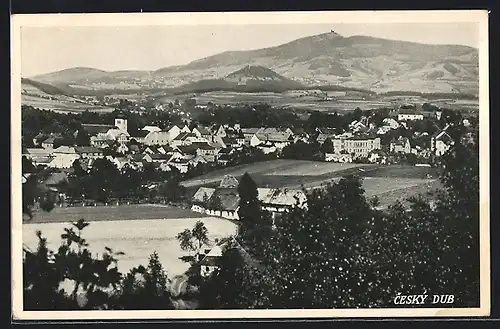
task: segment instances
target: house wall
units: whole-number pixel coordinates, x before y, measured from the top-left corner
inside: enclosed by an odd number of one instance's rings
[[[435,152],[436,156],[440,156],[444,154],[449,148],[451,147],[442,141],[438,140],[435,144]]]
[[[201,276],[206,277],[210,276],[217,268],[216,266],[209,266],[203,265],[202,267],[201,265],[201,270],[200,272]]]
[[[250,145],[252,146],[256,146],[262,143],[264,141],[262,141],[255,135],[253,135],[250,140]]]
[[[69,168],[73,166],[74,161],[78,159],[79,157],[78,155],[72,154],[60,154],[56,156],[55,156],[53,160],[48,164],[49,167],[63,169]]]
[[[164,145],[169,144],[172,138],[169,132],[166,132],[163,131],[159,132],[150,132],[144,139],[143,143],[147,145]]]
[[[398,119],[399,121],[414,120],[423,120],[423,115],[421,114],[398,114]]]

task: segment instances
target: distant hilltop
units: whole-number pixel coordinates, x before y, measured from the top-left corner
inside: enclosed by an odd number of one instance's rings
[[[325,33],[302,38],[278,46],[248,51],[228,51],[194,61],[186,65],[167,67],[152,71],[119,71],[109,72],[92,68],[78,67],[29,78],[32,80],[60,87],[70,85],[80,88],[121,88],[176,87],[202,80],[223,80],[236,83],[249,80],[270,81],[293,81],[307,86],[332,84],[353,88],[359,88],[382,92],[394,90],[409,90],[421,92],[457,92],[478,94],[479,74],[478,49],[459,45],[432,45],[363,36],[344,37],[332,30]]]

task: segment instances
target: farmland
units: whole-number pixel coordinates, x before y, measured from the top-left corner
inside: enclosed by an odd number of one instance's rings
[[[205,104],[209,102],[216,104],[226,104],[231,105],[247,103],[246,104],[266,103],[274,107],[281,108],[292,108],[306,110],[326,111],[327,112],[334,111],[353,110],[358,107],[363,110],[387,107],[398,107],[402,101],[409,102],[410,97],[413,103],[420,104],[427,102],[435,103],[442,107],[452,107],[456,109],[472,109],[477,110],[479,105],[478,100],[440,99],[428,99],[425,97],[417,96],[409,97],[381,96],[371,97],[364,99],[358,96],[344,96],[329,98],[325,98],[325,93],[303,95],[292,92],[294,91],[280,93],[272,92],[257,92],[213,91],[212,92],[196,93],[187,93],[161,97],[156,97],[155,103],[162,104],[173,102],[177,99],[182,102],[188,99],[194,99],[200,104]]]
[[[56,97],[52,99],[37,96],[29,95],[21,95],[21,104],[37,108],[51,110],[56,110],[60,112],[81,112],[86,110],[98,112],[112,112],[114,109],[110,107],[97,106],[95,105],[79,102],[74,101],[74,100],[64,96]]]
[[[294,160],[275,160],[239,166],[217,171],[182,183],[192,195],[199,186],[216,186],[226,174],[238,177],[248,172],[259,187],[280,188],[284,187],[314,189],[331,182],[338,181],[342,176],[354,174],[363,178],[363,186],[367,197],[378,196],[382,205],[387,205],[399,199],[404,199],[413,195],[423,193],[440,187],[435,169],[428,167],[423,167],[396,165],[386,166],[367,164],[347,164]]]
[[[169,278],[182,274],[188,269],[188,264],[182,262],[179,257],[185,255],[175,237],[180,232],[187,228],[191,229],[197,220],[201,220],[207,227],[211,241],[217,238],[225,237],[234,233],[236,226],[232,222],[218,218],[205,217],[200,219],[190,218],[180,218],[164,220],[133,220],[92,222],[83,232],[83,236],[87,241],[92,252],[101,255],[107,246],[115,251],[124,251],[125,255],[117,256],[118,262],[118,268],[122,273],[126,273],[132,268],[139,265],[147,265],[149,255],[156,250]],[[70,226],[68,223],[32,223],[23,225],[22,237],[24,245],[32,249],[36,248],[38,240],[35,233],[39,229],[47,240],[49,249],[56,250],[61,241],[60,235],[64,232],[63,229]]]

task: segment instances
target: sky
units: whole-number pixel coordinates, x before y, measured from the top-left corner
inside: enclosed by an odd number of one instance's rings
[[[45,27],[21,26],[21,76],[28,77],[74,67],[90,67],[107,71],[124,70],[155,70],[163,67],[186,64],[192,61],[229,50],[249,50],[275,46],[304,37],[328,32],[332,30],[345,37],[359,35],[432,44],[457,44],[479,48],[479,24],[470,22],[443,23],[339,24],[329,24],[221,25],[122,26]]]

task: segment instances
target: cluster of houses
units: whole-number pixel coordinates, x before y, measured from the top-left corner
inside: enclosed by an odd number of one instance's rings
[[[301,141],[307,143],[313,140],[303,129],[280,128],[268,127],[242,128],[239,124],[231,125],[216,125],[209,127],[200,126],[190,129],[187,125],[181,126],[175,125],[162,129],[156,126],[146,126],[137,131],[129,131],[126,118],[118,114],[113,125],[97,124],[83,124],[82,128],[90,137],[90,146],[81,147],[61,146],[54,148],[55,143],[61,136],[54,134],[36,136],[33,141],[36,147],[24,150],[24,154],[36,165],[62,169],[71,167],[76,158],[90,167],[95,159],[104,157],[105,150],[112,150],[115,156],[107,156],[119,169],[127,165],[138,169],[146,162],[154,164],[166,172],[175,166],[182,174],[201,163],[216,163],[224,165],[231,161],[231,155],[245,146],[259,148],[264,154],[279,153],[288,145]],[[422,120],[421,114],[401,110],[401,118],[388,117],[382,121],[382,125],[375,126],[367,117],[363,117],[358,121],[354,120],[349,126],[349,131],[339,134],[328,128],[317,128],[315,141],[322,145],[328,138],[332,143],[334,148],[325,153],[325,161],[342,162],[352,162],[359,159],[366,159],[371,162],[384,163],[386,153],[401,154],[416,154],[427,158],[431,155],[441,156],[453,143],[445,129],[430,137],[430,149],[415,145],[407,138],[399,137],[386,146],[381,144],[381,137],[390,131],[406,126],[408,121]]]
[[[240,199],[237,189],[239,182],[234,176],[225,176],[221,181],[217,188],[200,187],[192,197],[192,206],[191,210],[209,215],[222,217],[228,219],[235,220],[239,220],[238,212]],[[263,209],[270,212],[275,218],[275,215],[290,210],[293,206],[306,207],[307,198],[305,194],[301,189],[275,188],[258,188],[258,198],[261,203]]]

